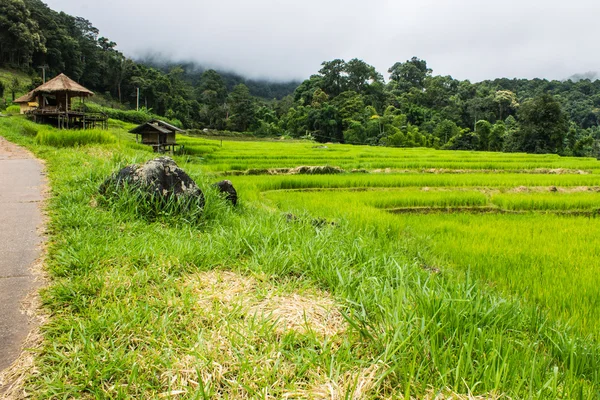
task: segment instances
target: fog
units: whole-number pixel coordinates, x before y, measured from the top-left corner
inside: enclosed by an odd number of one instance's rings
[[[148,54],[161,55],[172,60],[191,60],[206,66],[239,73],[251,78],[265,78],[275,80],[304,79],[318,71],[322,62],[338,58],[359,58],[374,66],[387,78],[387,69],[397,61],[404,61],[414,56],[425,59],[436,74],[474,81],[504,77],[562,79],[578,74],[594,74],[600,64],[595,25],[600,14],[600,4],[597,0],[547,1],[529,0],[496,2],[481,0],[423,0],[416,2],[385,0],[360,1],[354,0],[308,0],[302,1],[248,0],[173,0],[169,2],[155,0],[99,1],[50,0],[46,3],[53,9],[88,19],[100,30],[100,34],[116,42],[120,51],[133,59]]]

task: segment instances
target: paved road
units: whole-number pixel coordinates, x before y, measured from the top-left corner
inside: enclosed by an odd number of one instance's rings
[[[36,287],[31,267],[40,255],[42,240],[39,230],[43,222],[41,208],[44,180],[43,165],[29,153],[0,136],[0,371],[8,367],[19,355],[22,344],[29,332],[28,318],[22,310],[21,303],[25,296]]]

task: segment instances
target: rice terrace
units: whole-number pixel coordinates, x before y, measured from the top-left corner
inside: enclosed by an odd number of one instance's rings
[[[600,245],[600,162],[595,159],[540,155],[359,146],[296,140],[244,141],[177,135],[183,150],[171,156],[201,187],[207,200],[200,216],[191,210],[154,212],[131,192],[111,202],[97,190],[108,176],[126,166],[156,158],[151,147],[138,144],[129,132],[135,125],[109,119],[109,130],[65,131],[13,117],[0,119],[1,134],[45,160],[51,191],[46,210],[49,218],[46,269],[50,282],[40,296],[47,321],[40,329],[42,337],[20,370],[11,371],[20,383],[8,395],[38,398],[278,398],[290,399],[447,398],[570,398],[595,399],[600,392],[600,278],[598,274]],[[219,197],[211,184],[223,178],[232,181],[240,199],[235,207]]]

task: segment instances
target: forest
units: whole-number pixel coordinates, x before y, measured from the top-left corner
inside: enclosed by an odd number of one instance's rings
[[[541,153],[600,157],[600,81],[580,78],[561,81],[541,79],[497,79],[474,83],[434,74],[425,60],[416,57],[391,65],[386,76],[361,59],[324,61],[317,72],[302,82],[274,82],[249,80],[233,73],[205,69],[193,62],[172,62],[153,57],[135,61],[117,50],[116,43],[105,37],[88,20],[52,10],[40,0],[0,0],[0,67],[18,69],[35,76],[32,87],[41,83],[41,66],[49,77],[62,72],[103,96],[113,108],[135,108],[138,87],[140,92],[140,105],[153,113],[178,121],[186,128],[246,132],[259,136],[281,136],[312,139],[317,141],[399,147],[427,147],[443,149]],[[0,92],[21,90],[18,81],[0,87]]]

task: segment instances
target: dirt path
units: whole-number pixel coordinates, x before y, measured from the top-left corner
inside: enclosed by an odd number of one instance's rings
[[[43,219],[41,204],[44,194],[45,181],[42,163],[22,148],[9,142],[0,136],[0,371],[9,367],[17,358],[21,352],[23,344],[31,329],[23,304],[27,295],[38,287],[32,268],[40,256],[43,242]],[[0,396],[3,389],[0,381]]]

